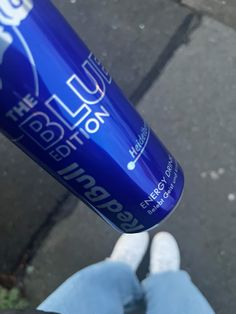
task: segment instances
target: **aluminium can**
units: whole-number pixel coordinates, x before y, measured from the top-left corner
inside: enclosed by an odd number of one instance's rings
[[[156,226],[173,211],[180,199],[184,184],[183,172],[179,164],[129,102],[101,63],[90,51],[49,0],[0,0],[0,130],[21,149],[85,203],[102,218],[121,232],[130,233],[142,232]]]

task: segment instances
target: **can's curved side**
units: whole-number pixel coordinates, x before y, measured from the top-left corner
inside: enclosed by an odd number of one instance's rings
[[[2,3],[0,7],[0,39],[1,43],[0,60],[1,66],[0,89],[0,129],[20,148],[73,193],[86,203],[102,218],[121,232],[131,233],[142,232],[158,224],[173,211],[182,194],[184,183],[183,171],[178,163],[152,131],[148,125],[124,96],[109,74],[100,62],[89,50],[60,14],[49,1],[32,0],[22,0],[17,7]]]

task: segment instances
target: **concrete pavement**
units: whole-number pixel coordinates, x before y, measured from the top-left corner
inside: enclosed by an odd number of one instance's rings
[[[180,245],[182,253],[182,267],[190,272],[193,279],[207,297],[217,313],[230,314],[235,312],[236,304],[235,296],[236,282],[234,276],[236,270],[235,229],[236,217],[235,213],[236,203],[236,155],[235,142],[236,124],[235,101],[236,96],[235,87],[236,76],[235,65],[236,33],[230,28],[209,18],[204,18],[199,26],[192,34],[189,39],[179,47],[159,77],[151,86],[138,105],[138,109],[159,136],[183,165],[186,177],[186,188],[183,200],[175,213],[153,233],[163,229],[171,231],[176,237]],[[75,212],[69,217],[54,228],[31,263],[30,273],[25,280],[27,294],[33,303],[38,303],[60,283],[78,269],[102,259],[109,255],[118,234],[108,227],[80,203]],[[147,271],[147,258],[139,271],[140,279]]]
[[[210,14],[212,16],[223,23],[228,25],[234,28],[236,28],[236,4],[235,0],[181,0],[181,4],[182,3],[188,6],[204,13]]]
[[[149,113],[142,107],[142,113],[150,122],[156,132],[173,151],[184,167],[186,178],[186,187],[184,197],[179,209],[162,227],[169,230],[176,235],[183,253],[183,268],[189,270],[194,280],[214,306],[216,313],[234,313],[236,306],[235,296],[236,282],[234,276],[236,269],[236,252],[235,248],[236,234],[235,229],[236,217],[235,213],[236,205],[236,161],[235,138],[236,124],[235,101],[236,96],[235,85],[236,77],[235,64],[236,35],[233,30],[210,19],[204,18],[202,25],[192,34],[191,41],[179,49],[161,77],[143,99],[146,106],[150,106],[156,97],[157,101]]]
[[[140,96],[143,91],[145,78],[149,82],[151,73],[157,62],[160,58],[163,63],[158,65],[160,70],[168,60],[168,54],[171,54],[183,39],[190,27],[191,22],[194,23],[192,13],[189,9],[180,6],[172,0],[131,0],[127,1],[113,0],[91,0],[87,1],[79,0],[75,1],[53,0],[54,4],[59,8],[62,13],[96,56],[98,56],[126,95],[136,101]],[[165,58],[161,56],[165,50]]]

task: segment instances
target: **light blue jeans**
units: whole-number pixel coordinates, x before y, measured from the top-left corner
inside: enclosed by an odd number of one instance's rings
[[[123,263],[104,261],[81,270],[66,281],[39,306],[39,310],[55,312],[63,314],[123,314],[125,308],[133,304],[144,297],[146,301],[148,314],[212,314],[214,313],[207,301],[200,292],[193,284],[188,274],[182,271],[158,274],[149,276],[140,284],[136,276],[129,266]]]

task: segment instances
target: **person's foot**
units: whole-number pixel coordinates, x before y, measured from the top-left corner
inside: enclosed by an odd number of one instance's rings
[[[161,232],[157,234],[156,234],[152,241],[150,253],[150,264],[149,269],[151,274],[158,273],[173,271],[176,271],[180,269],[180,253],[178,245],[175,239],[170,233],[165,232]]]
[[[123,234],[118,240],[109,259],[112,261],[121,262],[122,262],[129,265],[133,270],[134,271],[136,271],[142,260],[145,254],[148,247],[149,241],[149,236],[148,232],[141,232],[143,233],[131,234]]]

